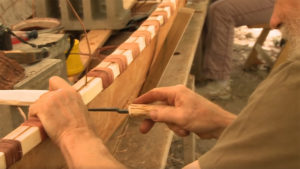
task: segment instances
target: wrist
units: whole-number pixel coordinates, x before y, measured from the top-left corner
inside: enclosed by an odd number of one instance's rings
[[[62,148],[68,145],[72,145],[74,144],[81,143],[81,140],[84,139],[84,140],[92,138],[97,138],[95,134],[89,128],[83,127],[85,128],[77,128],[65,131],[66,132],[63,132],[58,140],[58,145],[61,149]]]
[[[224,112],[223,114],[222,112],[222,116],[217,116],[217,118],[215,120],[215,125],[216,123],[218,127],[216,131],[215,129],[214,136],[215,138],[219,138],[219,137],[225,129],[226,128],[235,120],[237,116],[229,112],[225,111]]]

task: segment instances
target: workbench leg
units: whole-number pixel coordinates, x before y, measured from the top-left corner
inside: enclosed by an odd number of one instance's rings
[[[258,53],[256,49],[255,48],[257,45],[261,45],[262,46],[268,35],[271,29],[269,28],[263,28],[263,29],[256,42],[253,47],[251,52],[248,57],[244,65],[244,69],[246,70],[250,69],[253,65],[257,65],[261,63],[261,62],[257,57]]]
[[[198,45],[194,59],[191,72],[194,76],[195,74],[195,79],[197,82],[201,82],[204,79],[202,73],[203,66],[204,54],[204,45],[203,47],[204,38],[205,34],[204,36],[203,32],[199,40]]]
[[[196,147],[195,140],[195,134],[191,133],[190,135],[184,138],[183,139],[184,158],[184,161],[185,165],[190,163],[194,161],[195,161],[195,145]]]
[[[195,146],[196,148],[195,140],[195,136],[192,132],[189,136],[183,138],[183,146],[184,160],[185,164],[188,164],[194,161],[195,159]],[[188,81],[187,83],[187,87],[194,91],[195,91],[195,76],[193,75],[189,75]]]

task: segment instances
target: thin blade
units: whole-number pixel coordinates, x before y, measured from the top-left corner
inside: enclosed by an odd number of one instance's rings
[[[113,112],[117,112],[121,114],[128,114],[129,113],[128,110],[115,108],[91,108],[87,110],[90,111],[102,111]]]

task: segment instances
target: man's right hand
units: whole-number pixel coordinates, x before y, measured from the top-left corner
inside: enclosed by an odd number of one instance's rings
[[[152,120],[145,120],[141,125],[139,130],[143,133],[147,133],[151,129],[155,122],[163,122],[167,124],[170,129],[174,131],[177,135],[182,136],[187,136],[191,132],[196,133],[199,137],[204,138],[218,138],[223,131],[236,117],[235,115],[230,113],[213,103],[201,96],[196,94],[192,91],[181,85],[172,87],[158,88],[152,90],[136,99],[135,103],[139,104],[143,104],[152,103],[157,101],[161,101],[170,106],[159,106],[154,110],[150,114]]]

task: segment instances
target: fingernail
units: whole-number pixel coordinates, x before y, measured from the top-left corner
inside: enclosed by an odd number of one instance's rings
[[[151,110],[150,112],[150,116],[153,121],[157,121],[157,110]]]

